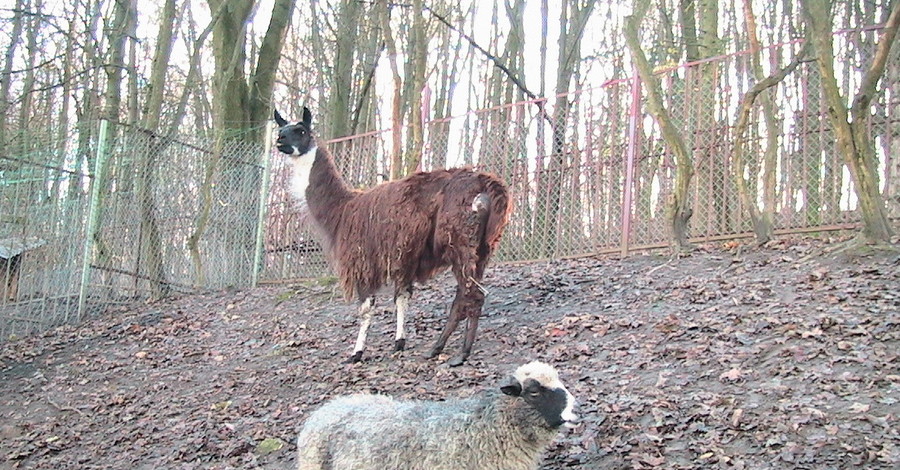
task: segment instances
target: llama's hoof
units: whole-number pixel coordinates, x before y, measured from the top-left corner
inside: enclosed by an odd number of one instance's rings
[[[460,366],[464,364],[466,360],[466,356],[459,355],[454,357],[447,363],[451,367],[456,367]]]
[[[399,340],[395,340],[395,346],[394,351],[396,352],[400,352],[405,350],[405,339],[397,339]]]
[[[352,364],[358,363],[361,362],[362,356],[362,351],[358,351],[345,361],[345,363]]]
[[[440,354],[442,350],[440,349],[432,349],[423,357],[426,359],[432,359],[436,357]]]

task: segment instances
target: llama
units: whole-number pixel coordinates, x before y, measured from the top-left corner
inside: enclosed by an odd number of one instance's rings
[[[461,352],[450,360],[451,367],[463,364],[470,355],[486,294],[480,284],[487,264],[499,241],[511,211],[511,202],[505,184],[495,176],[465,168],[419,172],[401,180],[387,182],[366,190],[352,190],[341,177],[329,152],[318,144],[312,133],[312,113],[304,107],[302,121],[290,125],[276,110],[273,117],[280,127],[276,144],[279,151],[289,156],[293,165],[292,194],[306,204],[316,229],[323,236],[325,249],[338,274],[347,300],[355,298],[359,303],[360,327],[350,362],[360,362],[375,306],[375,293],[388,284],[393,284],[396,313],[395,352],[404,350],[406,341],[405,322],[414,282],[423,282],[450,267],[457,283],[456,294],[449,311],[449,317],[436,342],[426,357],[431,359],[441,353],[448,339],[463,318],[468,321]]]

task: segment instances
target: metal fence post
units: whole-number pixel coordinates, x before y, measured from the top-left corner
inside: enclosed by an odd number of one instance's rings
[[[267,204],[271,175],[271,149],[270,144],[272,140],[272,126],[267,126],[264,139],[262,162],[263,172],[259,195],[259,206],[256,233],[256,238],[253,262],[251,283],[252,287],[257,287],[260,275],[264,246],[265,224],[267,212]]]
[[[628,143],[626,159],[626,170],[622,209],[621,255],[628,255],[631,231],[634,176],[634,166],[639,146],[639,135],[640,120],[639,116],[641,95],[641,82],[636,67],[633,72],[632,99],[629,116],[628,135]]]
[[[102,120],[100,124],[94,172],[91,182],[91,197],[89,205],[88,222],[85,239],[82,265],[81,282],[78,301],[77,321],[81,321],[85,307],[90,277],[91,262],[93,257],[94,240],[98,227],[100,211],[99,204],[106,158],[107,154],[106,144],[109,124],[108,120]]]

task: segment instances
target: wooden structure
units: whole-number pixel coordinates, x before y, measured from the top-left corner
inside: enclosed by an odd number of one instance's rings
[[[15,301],[18,295],[19,277],[21,269],[23,255],[28,251],[35,249],[44,245],[45,241],[36,237],[9,237],[0,239],[0,302],[5,301]]]

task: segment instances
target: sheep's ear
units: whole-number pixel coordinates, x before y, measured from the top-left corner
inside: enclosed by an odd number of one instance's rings
[[[522,389],[521,384],[514,377],[510,377],[510,378],[507,384],[501,386],[500,390],[505,394],[511,396],[517,397],[521,395]]]
[[[289,124],[288,123],[280,114],[277,110],[276,108],[274,111],[274,119],[278,126],[280,127],[284,127]]]
[[[308,128],[306,129],[311,129],[312,118],[312,114],[310,110],[306,107],[304,105],[303,111],[303,115],[302,120],[303,124]]]

